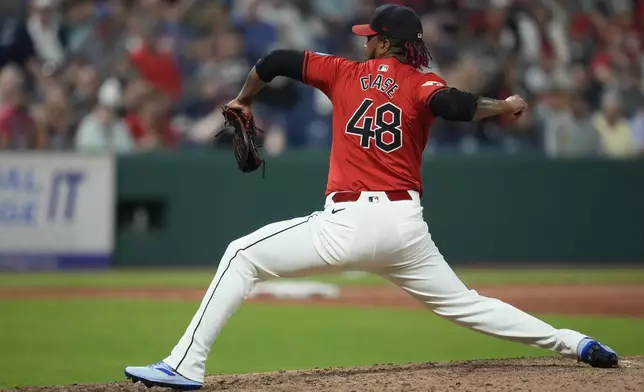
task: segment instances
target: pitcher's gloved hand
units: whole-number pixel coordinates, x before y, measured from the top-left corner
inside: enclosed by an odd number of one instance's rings
[[[249,106],[244,105],[237,100],[233,100],[227,105],[222,108],[222,113],[225,119],[224,128],[216,135],[219,135],[225,131],[231,132],[233,136],[234,153],[238,164],[239,169],[243,172],[251,172],[256,170],[262,165],[263,161],[260,155],[257,141],[259,130],[256,126]]]

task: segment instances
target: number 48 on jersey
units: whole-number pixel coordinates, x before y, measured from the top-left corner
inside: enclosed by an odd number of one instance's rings
[[[360,136],[360,143],[363,148],[370,149],[372,138],[377,148],[387,153],[391,153],[401,147],[403,142],[402,137],[401,123],[402,115],[401,109],[389,102],[381,105],[376,108],[374,117],[364,116],[373,104],[373,100],[369,99],[365,99],[353,115],[347,124],[345,133]],[[375,128],[372,127],[375,122]]]

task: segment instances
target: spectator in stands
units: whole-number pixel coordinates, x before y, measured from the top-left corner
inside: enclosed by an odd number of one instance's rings
[[[573,95],[566,89],[558,89],[552,94],[549,107],[541,113],[544,123],[544,148],[548,156],[553,157],[591,156],[599,153],[600,147],[599,135],[594,130],[588,115],[589,113],[586,103],[577,95]]]
[[[36,55],[33,42],[27,28],[26,22],[15,18],[8,18],[0,21],[0,35],[2,38],[0,41],[0,70],[8,65],[13,64],[17,65],[26,70],[31,62],[35,68],[34,60]]]
[[[631,124],[633,130],[633,134],[635,145],[635,149],[637,153],[640,157],[644,157],[644,104],[642,104],[638,111],[635,115],[633,120]]]
[[[539,95],[548,91],[559,85],[569,83],[569,76],[567,70],[551,57],[542,57],[538,63],[528,67],[525,72],[524,82],[528,90],[535,95]]]
[[[102,80],[112,75],[113,71],[127,55],[127,46],[131,38],[129,34],[130,30],[127,26],[127,18],[122,1],[111,1],[107,3],[97,3],[92,0],[76,0],[70,4],[67,15],[69,50],[74,57],[82,59],[97,71]]]
[[[86,116],[82,121],[77,131],[75,140],[76,148],[80,151],[105,152],[125,153],[133,151],[135,146],[127,126],[123,119],[118,116],[118,109],[121,104],[121,93],[119,83],[116,79],[109,79],[104,82],[99,91],[98,96],[98,104],[91,113]]]
[[[184,49],[190,44],[191,39],[195,38],[192,30],[183,20],[185,16],[187,2],[174,0],[163,0],[159,2],[160,12],[160,17],[158,30],[165,48],[174,55],[181,69],[184,73],[193,72],[197,65],[193,63]]]
[[[2,106],[0,106],[0,149],[22,150],[40,148],[42,143],[35,123],[29,110],[24,74],[17,66],[7,66],[0,71],[0,94],[2,101]]]
[[[570,56],[569,39],[566,33],[566,24],[564,19],[563,10],[555,8],[551,9],[546,8],[542,3],[538,2],[528,2],[531,12],[527,13],[520,13],[518,19],[518,30],[521,41],[521,49],[522,59],[527,62],[536,63],[545,57],[553,58],[560,64],[568,64],[570,60]]]
[[[625,79],[623,88],[620,89],[620,98],[623,105],[625,116],[629,119],[636,115],[639,109],[644,103],[644,96],[643,85],[641,75],[641,70],[638,68],[632,67],[624,78]]]
[[[56,0],[31,0],[30,6],[30,14],[27,21],[27,29],[35,50],[35,53],[42,66],[41,72],[46,75],[51,75],[60,67],[64,65],[66,54],[63,29]]]
[[[234,96],[244,82],[251,65],[244,57],[244,44],[243,37],[237,33],[233,32],[225,32],[216,38],[211,57],[202,65],[199,71],[199,77],[201,85],[212,83],[217,84],[217,95],[222,95],[229,98]]]
[[[636,153],[635,142],[630,124],[624,116],[619,96],[616,92],[611,91],[606,93],[603,98],[601,111],[593,116],[593,124],[600,138],[603,154],[612,158],[619,158],[630,157]]]
[[[52,84],[46,88],[44,105],[39,108],[36,120],[39,129],[39,133],[43,135],[45,147],[51,150],[73,150],[75,145],[74,134],[77,125],[74,120],[74,116],[69,103],[68,95],[65,90],[63,85],[59,84]]]
[[[122,100],[123,105],[123,109],[127,115],[131,114],[136,112],[143,98],[154,92],[154,89],[151,84],[141,77],[135,77],[128,80],[125,84]]]
[[[182,77],[177,59],[173,55],[170,47],[166,45],[167,41],[162,40],[158,35],[158,26],[155,21],[148,20],[142,25],[141,32],[141,44],[130,53],[130,60],[135,69],[149,82],[157,89],[173,100],[178,100],[182,92]]]
[[[258,14],[261,15],[262,20],[276,27],[279,34],[279,42],[285,47],[295,49],[307,49],[313,46],[316,35],[320,30],[319,21],[313,17],[305,21],[300,9],[293,2],[286,0],[264,0],[259,6]]]
[[[100,84],[98,71],[90,65],[82,63],[78,63],[69,66],[66,73],[65,78],[70,91],[70,104],[72,107],[74,121],[79,122],[87,113],[91,112],[97,102],[97,95]]]
[[[571,66],[569,70],[572,87],[573,91],[577,92],[579,98],[585,101],[589,105],[589,109],[592,111],[599,109],[603,87],[591,74],[584,64],[578,63]]]
[[[312,0],[312,3],[315,13],[321,17],[329,23],[343,23],[351,19],[357,10],[359,1],[357,0]]]
[[[168,110],[168,102],[161,97],[156,91],[152,91],[143,96],[134,111],[127,115],[126,121],[132,137],[139,148],[144,149],[169,149],[178,147],[180,141],[177,131],[172,127]]]
[[[262,20],[259,12],[260,2],[256,0],[247,0],[244,9],[239,13],[233,15],[232,26],[243,35],[246,43],[246,51],[249,61],[254,62],[278,43],[278,32],[277,28],[269,23]]]
[[[600,47],[594,54],[591,61],[591,69],[595,78],[603,84],[612,88],[617,87],[620,73],[627,70],[631,65],[631,61],[625,53],[622,38],[622,31],[617,27],[613,25],[606,25],[600,37],[602,43]]]

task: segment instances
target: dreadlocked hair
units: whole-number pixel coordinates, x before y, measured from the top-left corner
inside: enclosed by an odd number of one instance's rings
[[[395,56],[399,57],[402,62],[415,68],[415,69],[428,68],[431,60],[433,59],[429,50],[422,39],[412,41],[393,39],[383,36],[379,39],[383,40],[385,39],[389,41],[391,45],[390,53]]]

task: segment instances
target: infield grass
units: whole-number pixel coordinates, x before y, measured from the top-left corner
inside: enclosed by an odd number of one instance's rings
[[[546,351],[499,340],[473,332],[438,318],[428,311],[383,309],[315,308],[246,304],[230,321],[214,346],[208,364],[208,372],[233,373],[320,367],[506,357],[552,355]],[[93,300],[22,300],[0,301],[0,348],[0,388],[22,385],[48,385],[123,380],[123,367],[129,365],[144,365],[158,361],[165,357],[182,334],[199,303],[192,301]],[[544,317],[555,326],[576,329],[592,335],[610,345],[623,355],[644,353],[643,319],[574,317]]]
[[[102,272],[72,272],[0,274],[0,288],[7,287],[102,287],[106,288],[133,287],[203,288],[208,286],[217,270],[213,269],[167,269],[141,270],[119,269]],[[467,285],[536,284],[644,284],[644,268],[619,268],[611,269],[589,268],[518,268],[514,269],[504,268],[475,269],[471,268],[460,268],[455,271]],[[388,284],[385,280],[370,274],[350,274],[310,276],[302,279],[326,282],[346,286],[370,286]]]

